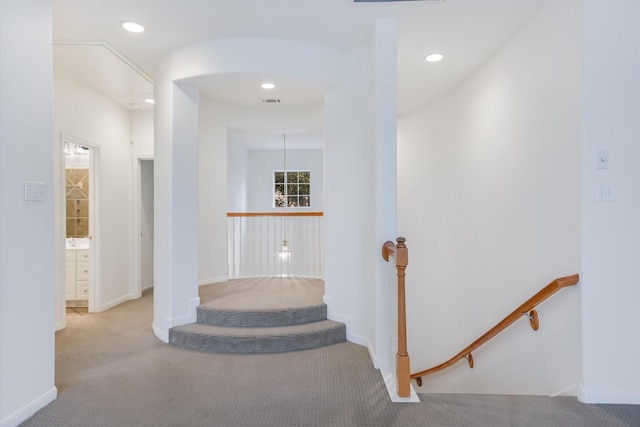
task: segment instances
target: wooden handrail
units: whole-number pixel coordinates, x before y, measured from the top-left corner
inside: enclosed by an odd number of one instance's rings
[[[475,341],[446,362],[426,370],[412,374],[410,379],[416,379],[418,386],[422,386],[422,377],[445,369],[463,359],[467,359],[471,369],[474,365],[472,352],[512,324],[524,315],[529,317],[530,323],[533,330],[538,330],[539,324],[539,316],[534,308],[561,289],[565,287],[576,285],[579,281],[579,274],[557,278],[529,299],[487,332]]]
[[[298,216],[302,217],[315,216],[323,216],[323,212],[309,212],[303,211],[305,212],[228,212],[226,217],[251,217],[272,216],[283,217],[281,216],[293,217]]]
[[[405,244],[406,239],[401,236],[396,239],[397,245],[390,241],[384,243],[382,249],[382,255],[385,261],[389,261],[390,256],[395,258],[398,280],[398,348],[396,356],[396,390],[399,397],[406,398],[410,397],[410,359],[407,350],[406,317],[405,286],[405,271],[408,264],[408,249]]]

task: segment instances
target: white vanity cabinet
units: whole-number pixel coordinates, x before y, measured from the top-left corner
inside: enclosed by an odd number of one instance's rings
[[[76,298],[76,250],[66,250],[66,300],[75,300]]]
[[[85,249],[66,249],[66,299],[74,301],[88,300],[89,260],[89,250]],[[75,302],[74,306],[79,305]]]

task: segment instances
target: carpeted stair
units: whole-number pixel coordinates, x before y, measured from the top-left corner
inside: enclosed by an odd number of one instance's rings
[[[210,304],[203,304],[197,308],[197,323],[189,324],[171,328],[169,332],[169,343],[187,349],[217,353],[245,354],[272,353],[311,349],[346,341],[346,327],[343,323],[327,320],[327,308],[325,304],[304,307],[252,310],[248,311],[221,309]]]

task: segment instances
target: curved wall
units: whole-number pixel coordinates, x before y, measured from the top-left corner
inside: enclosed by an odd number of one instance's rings
[[[250,38],[227,38],[225,39],[205,40],[173,51],[162,61],[157,71],[164,71],[171,81],[191,84],[198,87],[203,87],[220,75],[235,74],[270,74],[287,76],[289,84],[319,88],[324,90],[344,82],[343,67],[343,53],[322,46],[280,39]]]

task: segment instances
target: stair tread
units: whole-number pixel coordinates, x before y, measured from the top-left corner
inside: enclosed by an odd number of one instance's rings
[[[310,333],[342,327],[342,323],[330,320],[322,320],[314,322],[297,325],[282,326],[274,327],[238,327],[222,326],[198,323],[193,323],[171,328],[176,330],[198,334],[222,336],[248,337],[257,336],[280,336]]]

